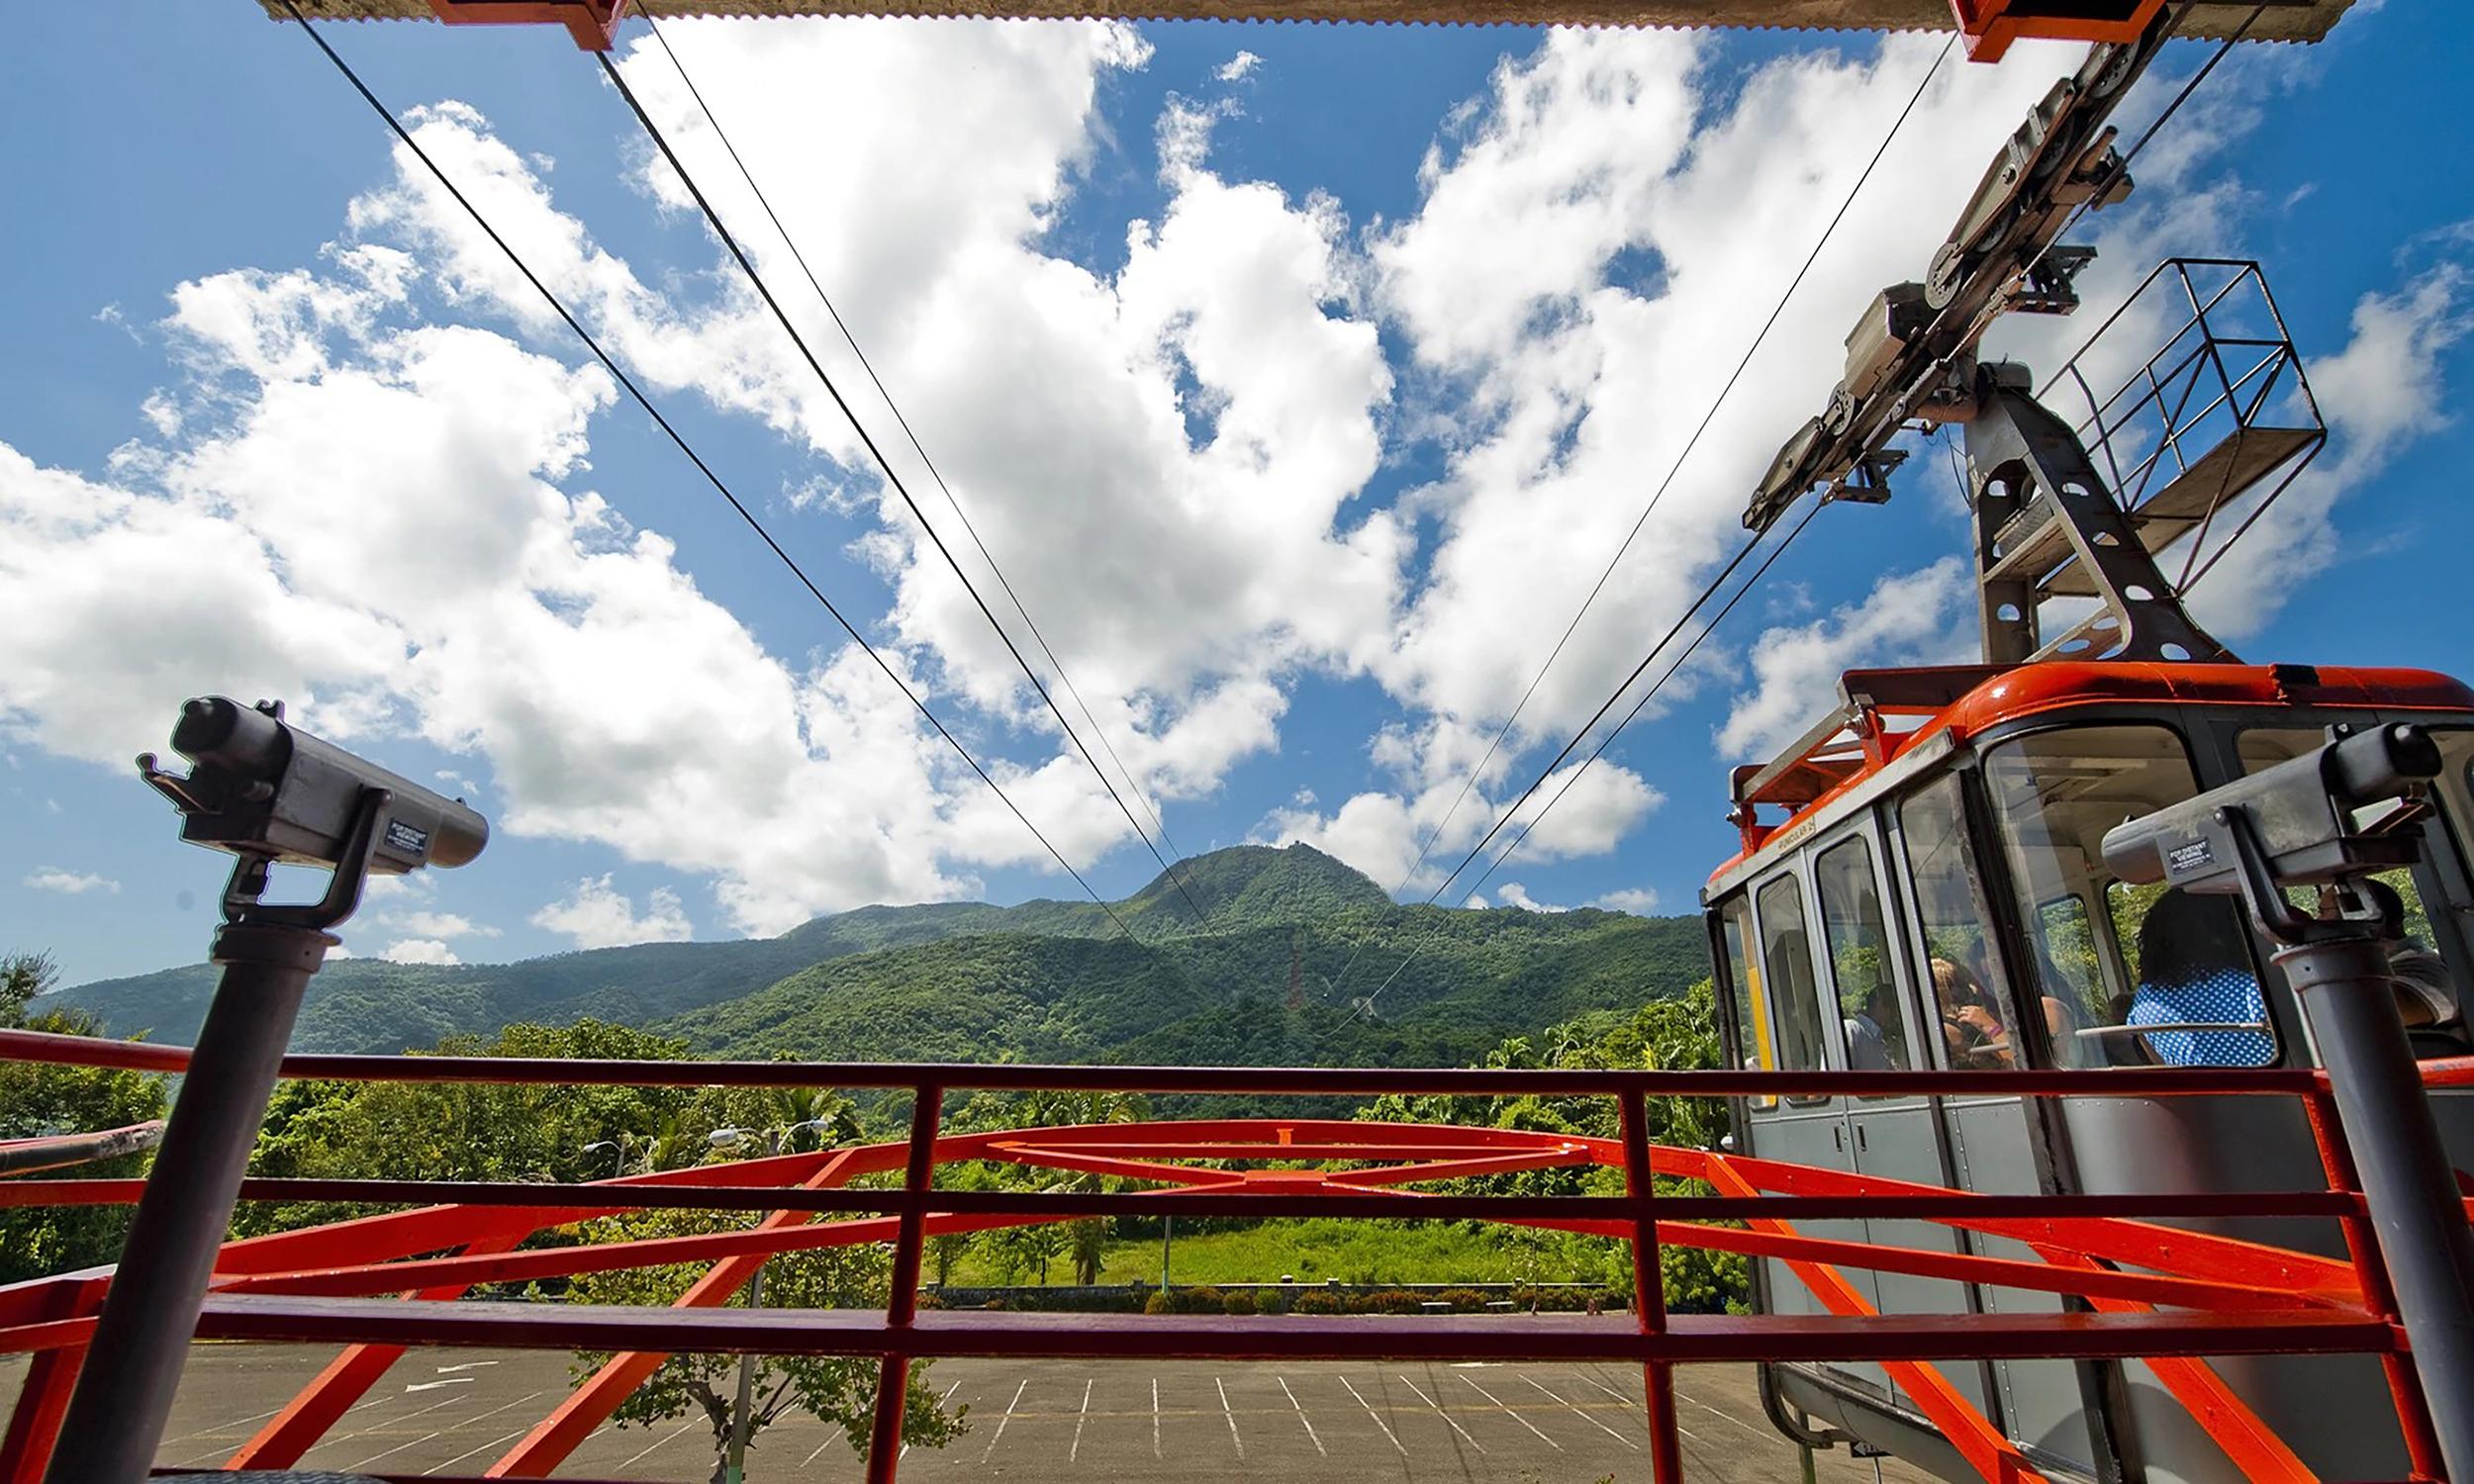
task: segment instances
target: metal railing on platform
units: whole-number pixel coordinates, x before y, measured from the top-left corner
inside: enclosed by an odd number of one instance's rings
[[[876,1357],[882,1366],[866,1475],[894,1478],[911,1361],[946,1356],[1628,1361],[1643,1365],[1654,1479],[1681,1480],[1671,1368],[1710,1361],[1876,1361],[1986,1479],[2037,1480],[2040,1471],[1932,1362],[2040,1356],[2141,1360],[2250,1478],[2315,1476],[2207,1364],[2207,1357],[2260,1353],[2362,1353],[2380,1357],[2418,1474],[2439,1476],[2431,1430],[2325,1078],[2309,1070],[2007,1071],[2006,1095],[2298,1098],[2310,1116],[2329,1184],[2323,1190],[2166,1195],[1992,1196],[1650,1142],[1649,1098],[1984,1093],[1984,1073],[1285,1068],[557,1061],[473,1057],[300,1056],[284,1060],[285,1077],[357,1081],[686,1087],[822,1087],[908,1092],[908,1139],[565,1184],[385,1179],[247,1179],[242,1200],[354,1202],[414,1209],[232,1242],[220,1253],[199,1337],[349,1346],[226,1465],[278,1468],[295,1463],[411,1345],[607,1350],[613,1357],[488,1470],[493,1477],[546,1474],[675,1351]],[[918,1279],[929,1238],[1032,1223],[1126,1215],[1477,1219],[1628,1242],[1635,1298],[1630,1314],[1264,1315],[1245,1318],[921,1310]],[[947,1096],[982,1089],[1361,1098],[1389,1095],[1604,1097],[1616,1105],[1619,1137],[1324,1118],[1205,1119],[945,1133]],[[0,1484],[40,1479],[111,1274],[93,1269],[0,1287],[0,1350],[35,1356],[0,1447]],[[881,1311],[722,1308],[773,1254],[870,1243],[890,1244],[893,1281]],[[1658,1254],[1673,1244],[1778,1260],[1809,1288],[1827,1314],[1669,1314]],[[473,1287],[676,1263],[712,1265],[669,1309],[469,1300]],[[1878,1314],[1841,1272],[1869,1269],[2071,1296],[2071,1312]],[[588,1217],[666,1208],[768,1212],[753,1229],[574,1246],[526,1247],[538,1233]],[[2032,1259],[1859,1243],[1799,1234],[1796,1222],[1855,1218],[1919,1220],[2027,1246]],[[0,1030],[0,1060],[179,1072],[183,1048]],[[1114,1178],[1140,1189],[1024,1192],[936,1188],[939,1167],[983,1160]],[[2263,1217],[2323,1217],[2342,1228],[2343,1260],[2158,1223]],[[1416,1187],[1532,1170],[1593,1166],[1622,1171],[1622,1195],[1433,1192]],[[138,1179],[0,1179],[0,1207],[134,1203]],[[2427,1064],[2434,1085],[2474,1081],[2469,1061]],[[1692,1181],[1710,1193],[1660,1193],[1658,1179]]]

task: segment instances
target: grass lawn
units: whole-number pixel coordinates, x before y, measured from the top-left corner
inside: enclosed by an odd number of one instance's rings
[[[1616,1244],[1592,1239],[1473,1227],[1470,1223],[1275,1220],[1247,1230],[1179,1235],[1171,1242],[1172,1279],[1181,1286],[1244,1282],[1274,1282],[1288,1274],[1302,1281],[1333,1279],[1354,1283],[1460,1283],[1509,1281],[1604,1281],[1621,1255]],[[1160,1281],[1161,1247],[1157,1241],[1111,1242],[1099,1276],[1102,1284]],[[978,1252],[958,1262],[953,1281],[964,1286],[1003,1281]],[[1051,1263],[1051,1282],[1071,1282],[1072,1262],[1062,1257]]]

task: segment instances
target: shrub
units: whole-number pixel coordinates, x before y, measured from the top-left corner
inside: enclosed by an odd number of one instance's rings
[[[1260,1312],[1256,1297],[1251,1292],[1238,1291],[1226,1294],[1222,1311],[1229,1316],[1250,1316]]]
[[[1453,1288],[1433,1295],[1434,1300],[1449,1303],[1456,1312],[1477,1312],[1483,1310],[1488,1300],[1484,1294],[1475,1290],[1464,1288]]]
[[[1170,1297],[1167,1293],[1154,1291],[1148,1296],[1143,1305],[1143,1313],[1150,1315],[1164,1315],[1172,1312]]]
[[[1414,1293],[1394,1289],[1351,1295],[1347,1302],[1348,1313],[1357,1314],[1380,1314],[1400,1315],[1421,1313],[1423,1301]]]
[[[1310,1289],[1295,1294],[1290,1303],[1290,1312],[1298,1314],[1335,1315],[1342,1312],[1343,1306],[1341,1296],[1327,1290]]]
[[[1701,1249],[1664,1248],[1660,1251],[1662,1280],[1669,1310],[1684,1313],[1725,1313],[1745,1305],[1750,1289],[1750,1260],[1741,1254]]]
[[[1217,1314],[1226,1312],[1224,1298],[1217,1288],[1202,1286],[1176,1290],[1168,1295],[1168,1312],[1183,1315]]]
[[[922,1290],[916,1297],[916,1307],[923,1309],[944,1309],[946,1305],[942,1295],[932,1290]]]

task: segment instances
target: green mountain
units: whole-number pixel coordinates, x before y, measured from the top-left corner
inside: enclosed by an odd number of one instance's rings
[[[1585,1012],[1674,995],[1707,973],[1698,919],[1652,919],[1586,909],[1563,913],[1395,906],[1374,881],[1324,853],[1298,846],[1231,848],[1185,861],[1112,908],[1044,899],[1006,907],[976,903],[872,906],[819,918],[773,939],[610,948],[502,965],[415,966],[354,959],[332,962],[313,982],[293,1044],[300,1051],[394,1051],[523,1021],[560,1024],[582,1017],[656,1028],[712,1055],[823,1059],[1454,1066],[1513,1036]],[[216,973],[200,966],[74,987],[61,1000],[94,1011],[111,1032],[184,1043],[196,1034]]]

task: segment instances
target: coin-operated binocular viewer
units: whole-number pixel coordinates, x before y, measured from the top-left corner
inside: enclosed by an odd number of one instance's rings
[[[2338,726],[2321,749],[2117,827],[2102,841],[2106,865],[2124,881],[2242,897],[2303,1009],[2346,1136],[2450,1477],[2474,1479],[2474,1240],[2398,1009],[2385,941],[2398,935],[2398,897],[2368,878],[2417,860],[2415,829],[2427,814],[2426,786],[2444,767],[2440,749],[2421,727],[2393,724],[2354,733]],[[2289,888],[2317,888],[2315,909],[2305,911]]]
[[[224,697],[202,697],[184,703],[170,745],[192,765],[186,777],[162,771],[151,753],[138,759],[141,776],[180,811],[183,839],[236,855],[211,957],[223,972],[106,1298],[46,1477],[54,1484],[118,1484],[147,1477],[239,1188],[306,987],[337,940],[330,931],[355,910],[368,877],[462,865],[477,857],[488,840],[488,823],[472,809],[290,725],[278,701],[247,707]],[[331,877],[321,900],[296,905],[261,900],[277,864],[329,870]]]

